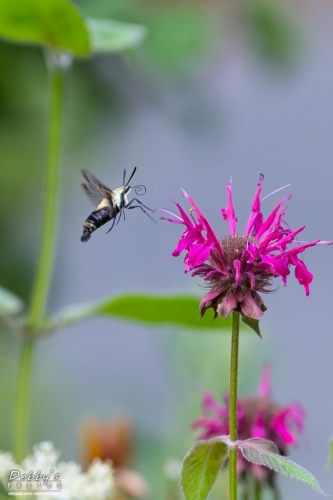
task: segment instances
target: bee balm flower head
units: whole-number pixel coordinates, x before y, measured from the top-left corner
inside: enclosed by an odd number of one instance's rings
[[[289,447],[296,445],[296,433],[303,431],[305,413],[301,406],[297,404],[282,406],[271,397],[270,382],[270,367],[265,365],[257,394],[239,399],[237,405],[237,416],[238,438],[244,440],[255,438],[268,439],[276,445],[282,455],[286,455]],[[206,439],[229,434],[229,399],[227,395],[224,399],[224,404],[219,404],[210,393],[205,393],[203,397],[203,415],[192,423],[192,428],[202,430],[199,439]],[[249,462],[239,453],[237,467],[239,478],[244,480],[247,473],[252,473],[258,482],[269,481],[273,480],[274,473],[263,467]]]
[[[201,276],[210,290],[203,298],[200,305],[201,315],[209,308],[213,308],[217,316],[228,317],[233,310],[240,312],[243,316],[259,320],[266,308],[259,294],[272,291],[272,279],[280,276],[285,286],[291,267],[295,269],[295,277],[305,289],[306,295],[309,295],[309,287],[313,277],[299,255],[310,247],[322,243],[331,244],[331,242],[317,240],[309,243],[297,244],[296,236],[304,230],[304,225],[293,232],[284,220],[286,209],[285,202],[290,199],[290,195],[283,198],[265,219],[261,211],[261,191],[264,178],[261,174],[244,233],[240,234],[236,231],[237,221],[233,204],[231,182],[227,186],[228,205],[220,211],[222,216],[229,226],[230,234],[221,238],[217,237],[212,227],[192,198],[182,189],[182,193],[191,205],[189,215],[178,202],[179,216],[165,209],[162,210],[175,218],[163,217],[170,222],[186,226],[172,256],[178,256],[185,250],[185,272],[191,272],[193,276]]]

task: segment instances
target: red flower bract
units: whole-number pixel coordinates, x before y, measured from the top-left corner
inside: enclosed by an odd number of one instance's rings
[[[200,305],[201,315],[209,308],[213,308],[217,316],[228,317],[233,310],[237,311],[250,318],[259,319],[266,308],[258,292],[265,293],[272,291],[272,279],[280,276],[285,286],[292,265],[295,269],[295,277],[305,289],[306,295],[310,293],[309,287],[313,277],[299,256],[304,250],[319,243],[332,244],[332,242],[318,240],[300,245],[295,238],[306,226],[302,226],[293,232],[283,219],[286,209],[285,202],[290,199],[290,194],[282,199],[265,219],[261,211],[261,191],[264,178],[261,174],[244,234],[237,234],[236,229],[237,221],[233,204],[231,182],[227,185],[228,202],[226,208],[221,210],[222,217],[229,223],[230,235],[219,239],[206,218],[191,197],[182,189],[182,193],[191,205],[189,216],[180,204],[175,203],[180,213],[179,216],[166,209],[162,211],[172,215],[174,219],[163,217],[170,222],[185,225],[184,230],[176,248],[173,252],[173,256],[179,256],[182,251],[186,251],[185,260],[185,272],[191,272],[193,276],[201,276],[210,290],[203,298]]]

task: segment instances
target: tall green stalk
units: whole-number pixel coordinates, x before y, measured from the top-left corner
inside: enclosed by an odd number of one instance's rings
[[[239,313],[234,311],[232,312],[232,328],[231,351],[230,373],[229,388],[230,395],[229,404],[229,430],[230,440],[233,442],[238,439],[237,424],[237,396],[238,374],[238,359],[239,337]],[[229,450],[229,500],[237,500],[237,450],[233,448]]]
[[[44,215],[41,247],[37,271],[33,289],[28,322],[28,326],[33,330],[37,329],[40,325],[43,319],[44,311],[48,296],[53,264],[54,249],[56,222],[56,216],[58,185],[58,172],[60,145],[60,132],[62,89],[62,69],[58,66],[54,65],[50,70],[50,107],[49,140],[48,159],[46,183],[46,193],[44,205]]]
[[[15,455],[18,462],[20,462],[26,455],[28,439],[28,429],[29,425],[28,414],[30,398],[30,387],[33,359],[34,341],[31,339],[23,339],[21,347],[16,393],[16,404],[15,427],[14,443],[15,447]]]
[[[59,154],[60,148],[60,133],[62,90],[62,68],[54,61],[49,67],[50,106],[49,117],[49,137],[47,171],[41,246],[35,281],[33,287],[27,325],[27,337],[22,341],[16,392],[15,446],[15,453],[17,461],[21,461],[27,453],[28,447],[30,394],[35,340],[35,335],[42,323],[48,297],[53,265],[56,222]]]

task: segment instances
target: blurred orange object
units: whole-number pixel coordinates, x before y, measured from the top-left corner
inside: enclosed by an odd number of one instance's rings
[[[111,460],[114,468],[116,484],[119,490],[119,496],[116,498],[146,498],[149,493],[149,488],[147,483],[141,475],[130,468],[130,464],[134,445],[134,430],[132,422],[128,417],[124,416],[115,418],[108,422],[104,422],[97,419],[89,419],[83,422],[80,429],[80,453],[82,465],[86,469],[96,457],[103,461]]]

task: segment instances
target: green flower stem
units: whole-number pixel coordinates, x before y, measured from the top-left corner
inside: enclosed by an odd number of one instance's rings
[[[50,282],[52,274],[55,236],[58,182],[58,166],[59,162],[61,107],[62,97],[62,68],[54,62],[49,68],[50,96],[49,139],[44,211],[41,248],[36,276],[33,289],[27,325],[28,329],[28,336],[22,341],[16,392],[15,446],[15,452],[18,463],[26,456],[28,448],[30,392],[32,373],[34,347],[35,341],[34,336],[43,321],[46,302],[48,297]]]
[[[232,329],[231,352],[229,392],[229,430],[230,440],[234,442],[238,439],[237,424],[237,391],[238,369],[238,358],[239,336],[239,313],[234,311],[232,312]],[[237,450],[233,448],[229,452],[229,500],[237,500]]]
[[[34,346],[34,340],[24,339],[22,342],[20,355],[18,376],[16,398],[15,432],[15,453],[17,461],[20,462],[26,455],[27,449],[29,420],[28,418],[30,397],[31,377],[33,360]]]
[[[43,319],[45,305],[47,301],[53,265],[54,248],[56,224],[57,194],[58,190],[58,174],[60,135],[61,107],[62,95],[62,69],[58,66],[54,64],[50,69],[50,111],[48,163],[46,183],[46,192],[44,208],[44,214],[41,249],[36,277],[33,289],[28,322],[28,325],[32,331],[36,330],[40,325]]]
[[[256,481],[255,484],[255,500],[261,500],[262,496],[262,489],[260,484]]]

